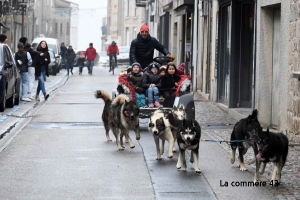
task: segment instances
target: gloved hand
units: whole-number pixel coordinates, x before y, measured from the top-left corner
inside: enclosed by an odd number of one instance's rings
[[[167,56],[170,60],[171,61],[172,61],[176,58],[170,54],[167,55]]]

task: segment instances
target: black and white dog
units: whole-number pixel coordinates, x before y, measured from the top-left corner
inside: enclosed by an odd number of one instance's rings
[[[257,144],[258,148],[258,155],[257,153],[256,158],[258,161],[258,166],[256,170],[254,181],[259,181],[259,173],[263,174],[267,163],[272,161],[275,165],[271,180],[273,181],[274,185],[279,184],[280,184],[281,180],[281,172],[284,165],[286,161],[288,152],[288,147],[289,143],[288,139],[284,134],[280,133],[274,133],[269,131],[269,128],[265,131],[261,130],[258,134],[258,135],[255,139],[255,143]],[[263,162],[263,166],[259,172],[259,168],[262,161]]]
[[[259,122],[257,118],[258,114],[258,110],[253,110],[252,114],[236,123],[233,129],[231,136],[231,141],[235,141],[231,143],[232,153],[231,157],[231,161],[232,165],[235,162],[236,148],[238,148],[239,154],[239,164],[237,165],[240,169],[241,171],[245,171],[247,170],[244,164],[244,160],[243,156],[252,145],[254,152],[255,156],[258,152],[257,147],[258,146],[254,145],[254,140],[258,133],[261,127]],[[254,157],[254,159],[256,161],[256,165],[257,167],[258,163]],[[239,142],[241,141],[245,141],[246,142]]]
[[[124,150],[125,146],[123,144],[123,135],[130,144],[130,148],[134,148],[135,146],[131,139],[128,132],[132,129],[134,130],[136,135],[136,139],[138,140],[140,139],[139,116],[139,109],[135,102],[131,100],[124,94],[119,95],[112,101],[108,93],[100,90],[95,91],[95,98],[101,98],[104,100],[105,104],[102,115],[102,119],[106,130],[106,136],[109,142],[110,140],[109,135],[109,130],[112,129],[112,131],[115,136],[117,145],[120,150]]]
[[[177,169],[183,168],[181,169],[186,170],[186,167],[187,168],[185,156],[185,150],[191,150],[191,154],[190,161],[192,163],[194,163],[195,172],[197,173],[201,173],[201,169],[200,171],[198,164],[199,160],[199,149],[201,134],[201,128],[198,122],[197,121],[192,119],[188,121],[184,120],[178,130],[177,135],[177,141],[179,148],[179,152],[177,166],[176,164]]]
[[[169,121],[165,118],[165,114],[164,112],[160,110],[156,110],[150,117],[148,124],[148,128],[149,132],[153,134],[154,139],[156,146],[156,151],[157,153],[156,160],[161,160],[161,156],[164,152],[164,145],[166,139],[169,143],[168,158],[172,158],[173,157],[173,153],[172,151],[174,143],[174,137],[173,137]],[[159,147],[159,138],[162,142],[162,143],[161,147]]]

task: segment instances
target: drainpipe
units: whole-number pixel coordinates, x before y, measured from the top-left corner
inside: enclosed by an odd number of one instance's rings
[[[194,27],[193,30],[194,30],[193,37],[193,47],[192,51],[193,55],[192,54],[193,58],[192,62],[193,70],[193,92],[196,92],[197,90],[196,84],[197,78],[197,57],[198,41],[197,39],[198,35],[198,28],[197,24],[198,20],[198,0],[195,0],[194,3],[194,9],[193,26]]]
[[[202,8],[203,2],[204,1],[200,0],[198,5],[197,7],[199,10],[199,17],[198,28],[199,32],[198,37],[198,60],[199,66],[198,64],[199,72],[198,74],[197,72],[197,79],[198,77],[197,89],[202,91],[203,92],[203,56],[203,43],[204,45],[203,36],[203,12]]]
[[[212,50],[211,48],[212,55],[211,78],[214,82],[213,81],[211,86],[212,90],[212,100],[213,102],[217,102],[217,72],[216,59],[217,46],[216,41],[218,36],[217,33],[217,25],[218,27],[217,20],[218,9],[219,5],[218,0],[213,0],[212,5],[212,44]]]
[[[157,38],[157,27],[158,25],[157,20],[158,12],[157,14],[158,10],[157,7],[158,3],[157,5],[157,0],[155,0],[154,3],[154,10],[153,14],[154,13],[153,28],[153,37]],[[154,53],[154,57],[158,56],[158,52],[156,50]]]

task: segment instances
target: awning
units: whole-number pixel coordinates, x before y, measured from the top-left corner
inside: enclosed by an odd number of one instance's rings
[[[0,22],[0,26],[1,26],[8,31],[11,29],[4,24],[2,23],[4,22]]]

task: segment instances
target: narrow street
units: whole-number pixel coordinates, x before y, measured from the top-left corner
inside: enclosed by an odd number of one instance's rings
[[[147,132],[147,120],[141,120],[140,124],[142,129],[140,141],[136,141],[133,132],[131,135],[136,146],[133,150],[127,145],[125,151],[118,151],[112,132],[110,135],[113,141],[107,143],[101,116],[104,104],[102,100],[95,99],[94,94],[95,90],[101,89],[110,93],[112,89],[116,88],[118,75],[112,75],[107,68],[94,67],[94,72],[92,76],[88,75],[85,67],[82,75],[78,76],[78,68],[74,68],[74,76],[66,77],[64,69],[55,77],[50,77],[46,83],[47,89],[50,93],[50,98],[46,103],[43,99],[38,105],[33,102],[20,104],[16,111],[8,110],[3,114],[3,118],[11,112],[15,115],[30,116],[26,118],[6,117],[1,123],[1,134],[11,126],[11,131],[7,132],[0,141],[1,148],[0,157],[0,185],[1,199],[114,199],[212,199],[275,199],[267,187],[232,187],[230,182],[253,181],[253,171],[241,172],[235,166],[230,164],[230,155],[217,143],[200,142],[200,168],[203,173],[199,175],[195,173],[192,164],[188,162],[188,167],[186,172],[176,169],[177,153],[169,160],[164,153],[161,161],[155,160],[156,154],[155,146],[152,135]],[[225,116],[219,116],[219,111],[209,110],[201,99],[196,99],[196,117],[202,127],[202,139],[209,139],[211,131],[230,131],[232,127],[221,128],[216,126],[220,119],[227,120]],[[229,183],[229,187],[224,186],[225,180]],[[115,74],[118,74],[122,68],[120,66]],[[206,126],[210,123],[213,127]]]

